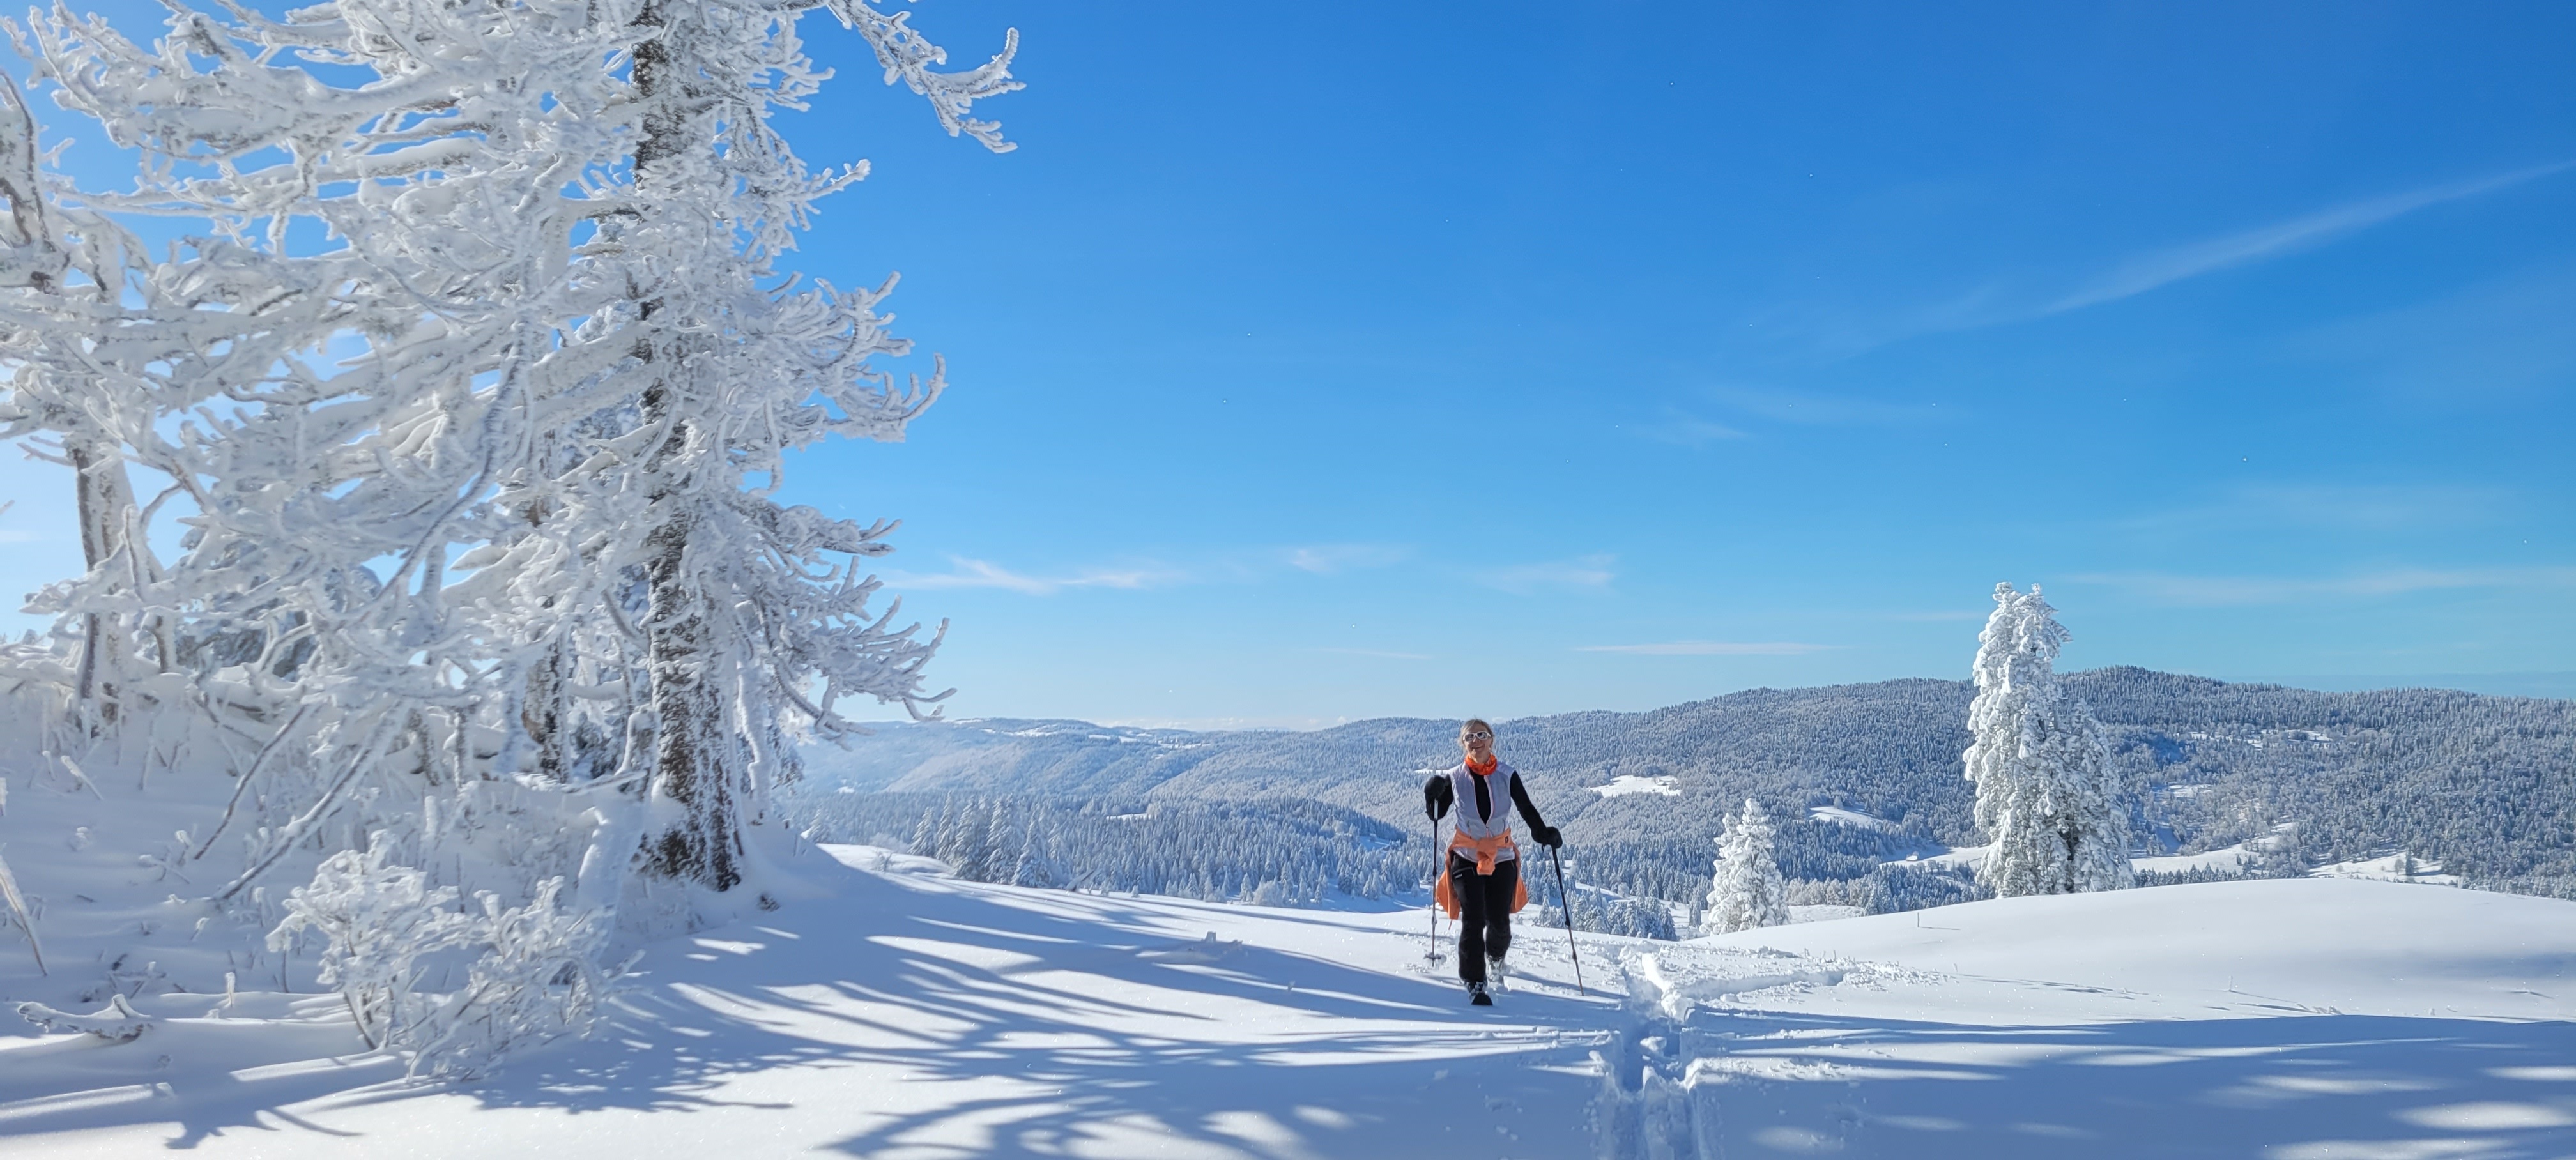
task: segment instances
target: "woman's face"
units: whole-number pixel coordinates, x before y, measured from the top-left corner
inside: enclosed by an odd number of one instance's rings
[[[1481,763],[1492,754],[1493,740],[1491,731],[1473,726],[1469,726],[1462,730],[1460,741],[1462,748],[1468,757]]]

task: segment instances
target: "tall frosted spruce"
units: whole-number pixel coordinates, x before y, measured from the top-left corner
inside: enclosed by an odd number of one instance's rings
[[[0,437],[48,436],[76,476],[89,571],[42,594],[77,648],[9,651],[9,676],[56,688],[94,742],[116,717],[211,723],[238,779],[222,811],[192,821],[186,862],[213,861],[212,900],[240,919],[257,916],[263,881],[311,874],[282,945],[318,937],[355,1010],[384,1011],[383,1042],[442,1072],[587,1023],[593,963],[608,925],[645,935],[693,908],[634,896],[638,868],[719,892],[743,881],[744,832],[793,761],[789,729],[843,730],[834,702],[856,694],[917,709],[933,640],[897,623],[866,568],[890,531],[776,503],[786,452],[834,436],[892,440],[940,393],[940,376],[898,384],[875,360],[907,352],[876,307],[892,285],[848,292],[775,269],[819,198],[860,179],[862,168],[811,175],[767,124],[822,81],[794,35],[802,5],[638,0],[340,0],[278,14],[174,8],[150,46],[60,6],[6,27],[39,83],[140,161],[129,188],[89,191],[55,170],[14,90],[0,113]],[[997,126],[966,117],[972,100],[1010,90],[1008,51],[980,68],[940,74],[941,50],[859,0],[828,4],[949,129],[1001,151]],[[413,1003],[414,974],[374,969],[455,941],[484,948],[466,988]],[[151,530],[183,533],[167,566],[150,552]]]
[[[920,669],[937,642],[915,642],[867,608],[876,581],[859,577],[855,558],[881,554],[890,523],[866,528],[769,501],[784,477],[783,452],[831,436],[893,440],[939,394],[940,377],[899,387],[869,360],[907,353],[910,344],[885,332],[876,304],[893,286],[845,293],[824,282],[800,293],[773,268],[820,197],[859,179],[864,169],[812,176],[767,122],[775,108],[798,108],[821,80],[795,38],[795,9],[758,0],[647,0],[631,14],[634,145],[628,163],[633,214],[600,217],[597,245],[616,253],[633,314],[625,326],[639,425],[626,452],[640,478],[615,528],[639,532],[629,549],[645,580],[645,663],[652,692],[650,863],[658,873],[723,891],[740,882],[741,825],[764,809],[766,789],[794,758],[775,738],[776,715],[791,706],[831,731],[833,699],[852,692],[915,705]],[[929,71],[946,57],[905,25],[854,0],[832,0],[833,13],[868,38],[887,74],[928,97],[944,128],[1004,152],[998,125],[969,118],[971,102],[1019,87],[1008,78],[1009,49],[980,69],[948,75]]]
[[[245,887],[302,838],[353,850],[380,824],[408,837],[403,808],[432,787],[495,777],[642,788],[643,818],[596,797],[610,821],[582,823],[595,840],[645,852],[646,867],[721,891],[741,881],[742,829],[792,762],[785,726],[841,729],[833,702],[849,694],[920,706],[922,667],[937,645],[896,624],[865,567],[893,525],[863,526],[775,503],[787,451],[833,436],[893,440],[941,391],[940,375],[899,384],[873,360],[908,352],[876,308],[893,284],[849,292],[776,269],[818,199],[859,180],[864,167],[811,175],[768,123],[824,80],[796,40],[799,5],[638,0],[343,0],[285,13],[175,11],[151,47],[60,7],[10,29],[57,104],[91,119],[142,160],[131,190],[94,193],[40,169],[32,125],[12,102],[0,141],[11,211],[0,281],[12,380],[0,425],[54,436],[79,475],[91,573],[39,602],[88,628],[74,683],[86,697],[106,673],[161,671],[152,699],[246,716],[245,731],[278,739],[265,815],[218,836],[265,833],[226,895]],[[1010,90],[1008,55],[958,73],[898,15],[833,0],[831,13],[862,34],[886,74],[927,97],[941,125],[1003,151],[997,126],[967,117],[972,100]],[[185,522],[181,557],[162,569],[135,532],[158,520]],[[589,902],[614,903],[619,866],[586,868]],[[125,221],[172,221],[177,244],[141,246]],[[137,509],[125,464],[148,470],[160,492]]]
[[[1977,694],[1970,708],[1971,746],[1964,752],[1965,776],[1976,785],[1976,820],[1992,843],[1978,874],[1997,896],[2083,892],[2123,888],[2131,884],[2128,821],[2117,780],[2109,768],[2099,725],[2086,705],[2065,696],[2052,664],[2068,637],[2035,583],[2026,595],[2004,582],[1995,589],[1996,607],[1982,633],[1973,673]]]
[[[1707,904],[1703,929],[1708,933],[1720,934],[1787,923],[1786,883],[1778,867],[1774,847],[1775,829],[1765,810],[1755,800],[1747,799],[1740,814],[1728,819],[1719,843],[1720,851]]]

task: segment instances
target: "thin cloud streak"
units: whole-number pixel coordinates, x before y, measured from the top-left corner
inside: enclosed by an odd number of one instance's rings
[[[1654,441],[1693,448],[1703,447],[1712,442],[1751,438],[1749,432],[1672,410],[1663,420],[1640,428],[1643,437]]]
[[[2055,298],[2043,300],[2030,293],[2011,293],[1992,283],[1931,306],[1835,335],[1826,345],[1834,358],[1849,358],[1893,343],[1932,334],[1954,333],[2011,325],[2129,298],[2196,277],[2266,261],[2330,242],[2436,204],[2479,196],[2576,168],[2576,159],[2491,176],[2441,184],[2338,206],[2281,222],[2132,257]]]
[[[1291,567],[1314,575],[1330,575],[1353,569],[1383,566],[1399,562],[1411,555],[1411,549],[1402,546],[1367,544],[1326,544],[1294,547],[1287,552],[1286,563]]]
[[[1888,424],[1918,421],[1937,415],[1937,407],[1927,404],[1896,404],[1867,399],[1774,389],[1725,386],[1704,388],[1702,393],[1719,403],[1769,420],[1806,425]]]
[[[2576,588],[2576,566],[2472,569],[2397,569],[2345,577],[2325,578],[2193,576],[2149,572],[2076,574],[2066,578],[2070,581],[2120,587],[2169,605],[2205,607],[2280,604],[2319,598],[2365,598],[2398,596],[2428,591],[2524,588]]]
[[[1754,642],[1676,641],[1671,642],[1622,645],[1577,646],[1574,651],[1582,652],[1666,656],[1796,656],[1831,650],[1842,646],[1798,642]]]
[[[2381,224],[2425,207],[2486,194],[2576,167],[2576,161],[2561,162],[2477,179],[2447,183],[2344,205],[2263,227],[2142,256],[2123,264],[2089,285],[2037,311],[2039,316],[2057,314],[2127,298],[2195,277],[2272,258]]]
[[[1041,577],[1019,574],[986,561],[962,557],[950,557],[956,569],[947,573],[890,573],[882,577],[891,588],[921,590],[956,589],[997,589],[1038,596],[1052,595],[1067,588],[1094,588],[1137,589],[1184,579],[1179,573],[1149,569],[1109,570],[1095,569],[1064,577]]]
[[[2204,531],[2215,527],[2296,525],[2310,527],[2386,530],[2413,527],[2453,527],[2496,520],[2511,512],[2517,497],[2513,491],[2496,487],[2311,485],[2242,487],[2231,491],[2225,500],[2145,514],[2118,521],[2117,526],[2131,529]]]
[[[1616,573],[1610,569],[1616,558],[1606,554],[1594,554],[1570,560],[1510,566],[1478,573],[1474,578],[1479,584],[1516,594],[1526,594],[1547,588],[1605,588],[1616,579]]]

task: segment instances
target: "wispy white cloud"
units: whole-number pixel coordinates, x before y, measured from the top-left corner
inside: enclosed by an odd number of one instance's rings
[[[1101,588],[1136,589],[1181,581],[1187,577],[1173,570],[1157,568],[1091,569],[1065,576],[1032,576],[1014,572],[984,560],[952,556],[953,570],[945,573],[886,573],[883,578],[892,588],[921,590],[982,588],[1007,590],[1030,595],[1047,596],[1069,588]]]
[[[2411,527],[2454,527],[2498,519],[2511,512],[2516,497],[2505,489],[2440,485],[2401,486],[2277,485],[2243,487],[2227,493],[2221,501],[2145,514],[2119,522],[2125,527],[2137,529],[2234,530],[2248,525],[2344,528],[2387,530]]]
[[[2131,258],[2036,312],[2040,315],[2060,313],[2123,299],[2206,274],[2255,263],[2329,242],[2430,206],[2482,195],[2576,167],[2576,160],[2562,162],[2478,178],[2444,183],[2341,205],[2288,220]]]
[[[1733,642],[1690,640],[1643,644],[1579,646],[1573,651],[1638,655],[1675,656],[1798,656],[1834,649],[1842,646],[1797,642]]]
[[[1936,405],[1891,403],[1868,399],[1738,385],[1707,387],[1699,392],[1709,404],[1769,422],[1811,426],[1876,425],[1912,422],[1940,415]],[[1707,419],[1679,408],[1666,407],[1661,418],[1636,428],[1644,438],[1698,449],[1714,442],[1754,438],[1753,433],[1739,426]]]
[[[2546,257],[2529,266],[2434,297],[2386,309],[2336,318],[2284,339],[2281,350],[2292,359],[2333,365],[2338,380],[2455,408],[2505,396],[2542,397],[2561,390],[2576,373],[2576,333],[2565,322],[2576,315],[2576,263]]]
[[[15,529],[0,529],[0,544],[35,542],[42,537],[31,531]]]
[[[1869,399],[1766,388],[1729,385],[1705,388],[1702,393],[1723,405],[1774,421],[1810,425],[1888,424],[1918,421],[1938,414],[1937,407],[1930,404],[1892,403]]]
[[[1293,547],[1286,552],[1285,561],[1290,567],[1313,574],[1329,575],[1355,569],[1384,566],[1401,561],[1411,554],[1411,549],[1402,546],[1370,544],[1328,544]]]
[[[1383,659],[1421,661],[1433,659],[1429,654],[1359,648],[1331,647],[1319,647],[1311,650],[1315,652]]]
[[[2321,598],[2367,598],[2400,596],[2423,591],[2531,588],[2576,588],[2576,567],[2519,567],[2513,568],[2447,569],[2406,568],[2327,578],[2217,576],[2197,576],[2152,572],[2091,573],[2068,576],[2070,582],[2102,584],[2127,589],[2162,603],[2185,606],[2233,606],[2279,604]]]
[[[1474,579],[1480,584],[1516,594],[1526,594],[1544,589],[1585,588],[1604,588],[1617,578],[1612,568],[1616,557],[1606,554],[1594,554],[1568,560],[1521,564],[1486,570],[1475,574]]]
[[[1825,348],[1832,357],[1850,357],[1904,339],[2008,325],[2126,299],[2194,278],[2268,261],[2330,243],[2435,205],[2476,197],[2576,168],[2576,159],[2503,173],[2442,183],[2331,207],[2278,222],[2135,255],[2075,282],[2070,290],[2048,292],[2028,285],[2028,277],[1993,277],[1967,291],[1869,321],[1846,319],[1826,326]],[[2516,332],[2527,335],[2535,329],[2524,325]]]
[[[1637,430],[1643,437],[1654,441],[1695,448],[1703,447],[1712,442],[1750,438],[1749,433],[1734,427],[1704,419],[1669,407],[1660,419],[1638,425]]]
[[[1324,576],[1394,564],[1411,556],[1412,549],[1403,545],[1369,544],[1321,544],[1284,547],[1252,547],[1209,553],[1181,563],[1153,560],[1127,565],[1089,567],[1063,573],[1043,574],[1017,571],[988,560],[950,554],[950,569],[939,572],[888,571],[880,574],[888,586],[899,590],[992,589],[1045,597],[1071,589],[1100,588],[1134,590],[1188,584],[1252,583],[1293,573]]]

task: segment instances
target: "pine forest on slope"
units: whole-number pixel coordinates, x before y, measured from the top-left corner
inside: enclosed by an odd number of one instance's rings
[[[2576,702],[2417,689],[2332,693],[2212,680],[2123,667],[2067,675],[2068,688],[2101,718],[2147,854],[2196,853],[2251,842],[2264,853],[2255,872],[2277,874],[2399,850],[2484,887],[2576,898]],[[1963,900],[1972,894],[1962,877],[1889,864],[1978,842],[1960,756],[1967,745],[1968,682],[1918,679],[1798,690],[1759,689],[1640,713],[1582,712],[1502,722],[1499,748],[1525,772],[1542,811],[1563,830],[1586,879],[1626,894],[1686,903],[1704,892],[1723,812],[1753,797],[1779,817],[1778,858],[1809,901],[1851,901],[1878,911]],[[809,749],[807,780],[790,793],[786,809],[837,841],[873,838],[832,821],[861,807],[844,791],[1033,799],[1109,815],[1265,798],[1302,798],[1355,811],[1411,835],[1425,834],[1418,801],[1422,772],[1453,760],[1455,722],[1391,717],[1311,732],[1194,732],[1001,719],[887,725],[842,749]]]

